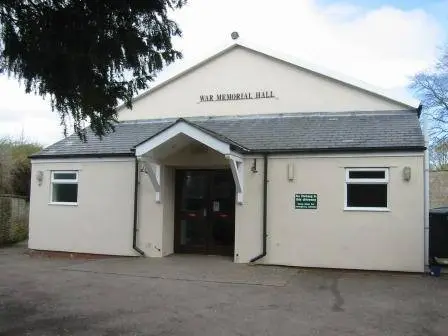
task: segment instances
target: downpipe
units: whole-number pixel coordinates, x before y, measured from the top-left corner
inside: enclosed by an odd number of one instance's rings
[[[262,223],[263,227],[262,246],[262,253],[255,257],[250,260],[250,264],[251,263],[255,262],[266,256],[267,252],[267,247],[266,249],[267,241],[267,194],[268,172],[268,155],[264,153],[264,165],[263,188],[263,212]]]
[[[429,206],[430,208],[429,199],[429,150],[428,152],[429,143],[427,129],[427,122],[425,119],[424,124],[424,133],[425,145],[426,149],[424,153],[424,266],[426,269],[429,265]]]
[[[138,213],[138,198],[139,176],[139,168],[138,159],[139,158],[135,157],[135,161],[134,192],[134,199],[133,220],[133,237],[132,248],[142,256],[146,256],[145,255],[144,251],[140,249],[137,245],[137,235]]]

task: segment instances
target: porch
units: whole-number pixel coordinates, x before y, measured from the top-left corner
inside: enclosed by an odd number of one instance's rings
[[[189,253],[233,256],[235,249],[235,221],[236,208],[243,204],[243,187],[244,163],[242,155],[234,150],[240,148],[220,137],[182,119],[135,147],[135,152],[138,164],[138,226],[137,239],[138,245],[148,256],[155,257],[167,256],[173,253]]]

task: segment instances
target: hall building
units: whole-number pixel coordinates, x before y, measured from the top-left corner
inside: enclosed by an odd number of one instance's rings
[[[87,142],[81,142],[75,133],[32,156],[29,245],[30,249],[125,256],[164,257],[174,253],[192,253],[230,256],[234,262],[312,267],[423,272],[425,263],[425,143],[419,120],[421,107],[418,101],[399,98],[363,83],[302,62],[236,41],[231,45],[168,79],[135,98],[132,110],[120,105],[116,130],[100,140],[87,129]]]

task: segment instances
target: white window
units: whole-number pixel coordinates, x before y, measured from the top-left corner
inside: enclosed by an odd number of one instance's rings
[[[388,210],[388,193],[389,171],[387,168],[346,168],[346,175],[345,210],[358,210],[375,211]]]
[[[71,204],[69,205],[77,204],[78,198],[78,171],[52,171],[51,176],[51,203],[62,204]]]

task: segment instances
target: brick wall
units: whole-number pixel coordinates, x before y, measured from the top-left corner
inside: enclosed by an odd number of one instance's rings
[[[444,206],[448,206],[448,171],[431,171],[429,174],[429,188],[430,208],[440,207]]]
[[[17,242],[26,239],[28,236],[28,217],[29,207],[26,199],[18,196],[10,195],[0,195],[0,245]]]

